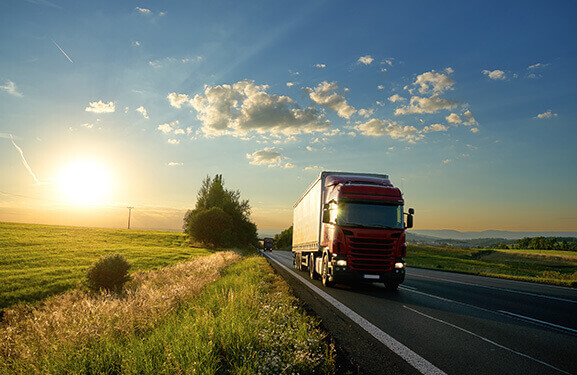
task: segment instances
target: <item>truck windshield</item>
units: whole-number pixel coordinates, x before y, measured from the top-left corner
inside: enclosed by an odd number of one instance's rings
[[[341,202],[338,207],[337,224],[341,226],[374,228],[403,229],[404,225],[403,218],[403,205],[390,205],[367,203],[345,202]]]

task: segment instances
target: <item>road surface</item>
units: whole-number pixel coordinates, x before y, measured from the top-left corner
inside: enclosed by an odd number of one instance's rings
[[[311,281],[307,273],[294,270],[291,252],[274,251],[266,254],[273,266],[289,283],[297,295],[322,318],[324,327],[329,330],[338,342],[359,365],[362,372],[369,374],[403,373],[452,374],[577,374],[577,289],[429,270],[408,268],[406,279],[397,292],[386,292],[382,284],[376,283],[356,286],[338,285],[334,288],[324,288],[318,279]]]

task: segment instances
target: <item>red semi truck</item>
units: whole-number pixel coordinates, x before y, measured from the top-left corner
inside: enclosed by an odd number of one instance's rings
[[[308,269],[311,279],[320,277],[325,286],[354,281],[382,282],[388,290],[396,290],[405,277],[405,262],[403,258],[406,256],[405,229],[412,227],[414,210],[410,209],[404,214],[404,201],[400,190],[392,185],[387,175],[380,174],[333,172],[323,171],[295,204],[293,218],[293,243],[292,247],[295,269],[300,270]]]

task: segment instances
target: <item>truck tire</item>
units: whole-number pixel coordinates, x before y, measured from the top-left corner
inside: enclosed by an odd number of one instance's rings
[[[297,271],[301,271],[302,269],[302,264],[301,255],[300,253],[296,253],[294,259],[294,264],[295,268]]]
[[[322,260],[322,272],[321,276],[322,282],[325,287],[332,287],[334,284],[334,280],[330,280],[329,278],[328,269],[328,262],[329,262],[327,253],[326,255],[325,253]]]
[[[317,278],[317,273],[315,269],[315,258],[313,253],[312,252],[309,256],[309,263],[308,261],[309,267],[309,275],[311,279],[312,280],[313,280]]]

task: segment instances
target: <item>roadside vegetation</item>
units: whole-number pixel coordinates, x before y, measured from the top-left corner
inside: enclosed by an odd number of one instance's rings
[[[290,251],[292,247],[293,227],[294,226],[290,226],[289,228],[284,230],[278,234],[277,233],[274,237],[274,246],[275,250],[279,250]]]
[[[511,279],[577,287],[577,252],[565,251],[535,250],[469,249],[461,248],[413,245],[409,244],[406,260],[408,266],[413,267],[459,272],[478,275]]]
[[[334,373],[334,350],[317,327],[318,322],[302,312],[282,279],[274,273],[263,258],[255,256],[241,257],[233,252],[219,252],[211,255],[153,271],[136,273],[121,294],[99,293],[77,290],[53,297],[36,306],[20,305],[5,310],[4,318],[0,325],[0,373],[87,373],[146,374],[169,373],[204,374],[229,373],[235,374]]]
[[[0,309],[21,302],[33,302],[75,287],[82,282],[89,266],[105,255],[122,254],[130,263],[133,271],[158,269],[165,266],[212,253],[213,251],[205,248],[191,247],[183,233],[171,232],[116,229],[90,228],[9,223],[0,222]]]

